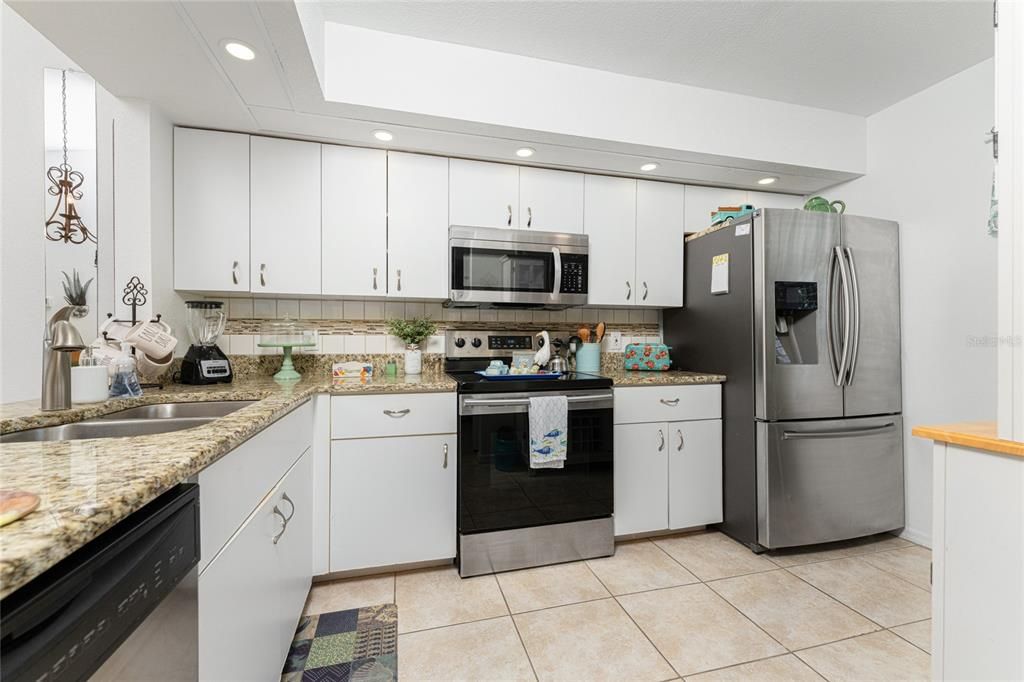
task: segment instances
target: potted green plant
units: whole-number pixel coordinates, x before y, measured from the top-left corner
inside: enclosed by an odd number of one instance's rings
[[[66,271],[62,271],[64,281],[62,284],[65,300],[69,306],[75,308],[73,315],[76,317],[85,317],[88,313],[88,309],[87,292],[94,278],[90,278],[83,286],[77,269],[73,269],[72,274],[70,277]]]
[[[405,357],[405,374],[421,374],[422,358],[420,347],[423,341],[435,333],[437,329],[436,324],[428,318],[415,318],[411,319],[390,319],[387,324],[390,334],[399,338],[406,344]]]

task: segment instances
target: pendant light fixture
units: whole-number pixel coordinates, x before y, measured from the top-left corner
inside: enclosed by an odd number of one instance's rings
[[[83,194],[80,188],[84,181],[84,176],[81,172],[74,170],[68,162],[68,127],[66,70],[61,71],[61,93],[63,144],[63,162],[58,166],[53,166],[48,169],[47,176],[52,186],[47,188],[48,194],[57,198],[54,208],[45,225],[45,235],[48,240],[76,244],[80,244],[89,241],[96,243],[96,235],[88,229],[77,212],[75,201],[81,199]]]

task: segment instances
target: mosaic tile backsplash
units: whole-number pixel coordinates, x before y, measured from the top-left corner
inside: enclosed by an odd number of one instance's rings
[[[281,349],[261,349],[256,346],[261,320],[290,317],[307,320],[319,331],[318,346],[304,352],[318,354],[345,354],[349,355],[399,353],[405,349],[401,340],[386,333],[386,319],[428,317],[437,322],[439,334],[428,339],[423,349],[427,354],[444,353],[444,331],[453,328],[464,329],[526,331],[547,330],[554,336],[569,337],[581,323],[592,327],[603,320],[607,329],[605,344],[608,352],[611,332],[621,332],[624,346],[629,343],[661,342],[660,311],[655,309],[611,309],[587,307],[556,311],[449,309],[431,302],[363,300],[310,300],[228,298],[228,321],[220,346],[231,355],[279,354]]]

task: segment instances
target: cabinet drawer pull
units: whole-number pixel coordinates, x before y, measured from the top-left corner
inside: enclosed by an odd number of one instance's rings
[[[643,283],[642,281],[643,287],[643,291],[642,300],[646,301],[648,297],[648,285],[646,281],[644,281]]]
[[[397,291],[401,292],[402,288],[402,273],[401,269],[397,269],[396,271],[397,279]]]
[[[528,219],[527,224],[527,228],[533,227],[532,226],[532,209],[531,207],[527,207]]]
[[[660,399],[660,401],[663,405],[670,406],[677,406],[681,400],[678,398],[674,398],[672,399]]]
[[[682,433],[681,430],[677,430],[677,433],[679,441],[677,448],[677,451],[682,451],[682,450],[684,446],[684,438]]]
[[[378,289],[377,277],[378,273],[378,268],[374,267],[372,270],[372,287],[374,291]]]
[[[273,544],[278,544],[279,540],[284,534],[287,528],[288,522],[288,517],[285,516],[276,505],[273,508],[273,513],[279,516],[283,520],[283,525],[280,531],[272,537]]]
[[[664,450],[666,444],[665,441],[665,436],[663,431],[660,428],[658,432],[659,437],[659,441],[658,452],[660,452]]]
[[[266,286],[266,277],[265,279],[266,266],[264,263],[260,263],[260,282],[261,286]]]
[[[238,279],[239,271],[238,272],[239,265],[239,261],[233,261],[232,270],[232,276],[233,284],[237,285],[239,282],[239,277]]]
[[[626,297],[626,301],[630,300],[632,291],[631,284],[629,281],[626,281],[627,292]]]
[[[508,204],[507,209],[507,226],[511,227],[512,223],[512,206]]]
[[[291,508],[291,513],[286,517],[286,522],[290,522],[294,515],[296,510],[295,504],[291,499],[286,492],[282,494],[282,500],[288,502]]]
[[[384,409],[383,412],[386,415],[393,418],[400,418],[405,416],[410,413],[410,408],[405,408],[407,409],[397,410],[398,411]]]
[[[448,458],[449,446],[446,442],[443,445],[443,468],[446,469],[448,468]]]

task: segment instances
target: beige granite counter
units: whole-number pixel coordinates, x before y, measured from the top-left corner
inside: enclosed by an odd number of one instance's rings
[[[605,366],[601,370],[601,375],[612,379],[616,387],[642,386],[653,385],[689,385],[723,383],[727,380],[725,375],[672,370],[666,371],[638,371],[626,370],[620,367],[616,369]]]
[[[169,433],[123,438],[0,444],[0,488],[31,492],[40,496],[39,508],[25,517],[0,529],[0,598],[7,595],[167,490],[194,475],[315,394],[453,392],[456,384],[445,374],[435,371],[416,376],[380,377],[368,382],[305,379],[291,384],[279,384],[268,377],[238,380],[233,383],[202,387],[173,385],[163,390],[149,390],[142,398],[114,400],[61,412],[39,413],[37,402],[0,406],[0,427],[5,432],[46,425],[78,421],[138,405],[165,402],[224,400],[255,400],[259,401],[206,425]]]

